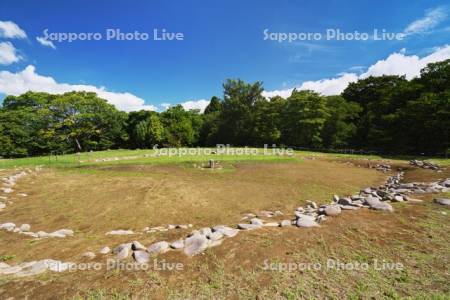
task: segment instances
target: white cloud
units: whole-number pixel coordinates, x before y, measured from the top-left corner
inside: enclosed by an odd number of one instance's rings
[[[160,106],[165,110],[166,110],[172,105],[169,103],[161,103]]]
[[[13,45],[9,42],[0,42],[0,64],[7,65],[20,61],[22,58],[17,52],[17,51]]]
[[[25,32],[18,25],[13,22],[9,21],[0,21],[0,37],[7,38],[26,38],[27,36]]]
[[[408,35],[420,33],[424,33],[434,28],[447,18],[447,13],[448,9],[445,7],[438,7],[433,9],[427,10],[424,17],[416,20],[411,23],[405,28],[404,33]]]
[[[60,94],[71,91],[82,91],[95,92],[100,97],[107,100],[111,104],[115,105],[118,109],[126,111],[145,110],[156,110],[156,107],[152,105],[146,105],[144,100],[130,93],[120,93],[108,91],[103,87],[98,87],[90,85],[75,85],[64,83],[58,83],[51,77],[43,76],[36,73],[34,66],[29,65],[22,71],[15,73],[7,71],[0,71],[0,93],[8,95],[19,95],[28,91],[45,92],[56,94]]]
[[[53,42],[46,39],[42,37],[36,37],[36,39],[41,45],[52,48],[52,49],[56,49],[56,47],[53,43]]]
[[[205,108],[207,107],[210,102],[209,100],[201,99],[197,100],[194,100],[188,101],[181,103],[181,104],[185,110],[198,109],[201,111],[199,112],[204,112]]]
[[[328,79],[324,79],[316,81],[307,81],[296,87],[299,90],[312,90],[325,95],[334,95],[339,94],[347,87],[349,83],[357,81],[359,79],[366,78],[370,76],[395,75],[405,76],[408,80],[420,75],[420,70],[424,68],[427,64],[450,59],[450,44],[439,48],[435,48],[431,54],[421,58],[416,55],[407,56],[404,48],[399,51],[390,55],[385,60],[380,60],[368,68],[367,71],[359,75],[355,73],[342,73],[339,77]],[[293,88],[278,90],[262,92],[264,97],[269,98],[278,95],[286,99],[291,95]]]

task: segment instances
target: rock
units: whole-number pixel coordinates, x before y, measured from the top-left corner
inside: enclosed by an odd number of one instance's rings
[[[16,195],[23,197],[27,197],[28,195],[25,193],[20,193]]]
[[[280,224],[277,222],[269,222],[262,225],[265,227],[279,227]]]
[[[328,216],[335,216],[340,214],[341,212],[341,207],[336,205],[328,205],[324,210],[325,214]]]
[[[435,197],[434,202],[442,205],[450,206],[450,199],[444,198],[436,198]]]
[[[283,220],[280,222],[280,226],[283,227],[291,226],[292,225],[292,221],[290,220]]]
[[[176,228],[179,229],[188,229],[188,225],[176,225]]]
[[[319,223],[320,223],[326,220],[328,218],[324,215],[320,215],[318,216],[316,221]]]
[[[32,227],[28,224],[22,224],[19,229],[21,230],[19,231],[25,232],[29,232],[31,228]]]
[[[106,235],[128,235],[133,234],[135,233],[131,230],[112,230],[114,231],[107,232]]]
[[[239,229],[244,230],[251,230],[258,229],[262,227],[261,225],[251,224],[239,224],[237,225]]]
[[[138,241],[133,241],[131,245],[131,249],[135,251],[137,250],[141,250],[145,251],[146,249],[147,248]]]
[[[0,202],[0,210],[4,209],[6,206],[6,204],[2,202]]]
[[[237,235],[239,231],[236,229],[227,226],[221,225],[217,225],[219,226],[212,227],[213,231],[216,231],[221,233],[226,237],[233,237]]]
[[[316,202],[308,200],[306,201],[310,206],[311,207],[315,209],[319,208],[318,207],[316,203]]]
[[[182,249],[184,246],[184,240],[180,239],[181,240],[177,240],[171,243],[170,246],[173,249]]]
[[[0,188],[0,190],[4,191],[2,192],[9,194],[7,193],[12,193],[13,191],[13,189],[11,188]]]
[[[224,236],[221,232],[217,231],[213,232],[211,234],[207,235],[207,237],[209,240],[216,241],[221,240]]]
[[[113,248],[112,252],[113,254],[117,254],[121,252],[124,248],[126,248],[130,250],[131,250],[131,243],[124,243],[117,246],[118,247]]]
[[[207,227],[203,228],[202,227],[199,231],[199,233],[206,236],[212,233],[212,232],[211,228]]]
[[[297,219],[296,224],[299,227],[316,227],[320,225],[316,222],[314,217],[312,216],[306,215],[302,215]]]
[[[129,256],[130,248],[128,247],[124,247],[117,253],[116,257],[118,260],[122,260],[127,258]]]
[[[339,200],[339,196],[337,195],[333,195],[332,200],[334,202],[338,202]]]
[[[176,226],[171,224],[170,223],[167,227],[167,229],[171,230],[176,228]]]
[[[340,205],[338,206],[342,209],[340,210],[355,210],[359,209],[359,206],[347,205]]]
[[[442,186],[449,187],[450,187],[450,179],[446,179],[446,180],[442,182]]]
[[[67,236],[61,233],[55,232],[51,232],[53,233],[49,233],[48,232],[47,237],[54,238],[64,238]]]
[[[197,234],[190,237],[186,238],[185,243],[184,253],[187,255],[192,256],[202,253],[208,246],[208,239],[203,235]]]
[[[150,259],[150,255],[146,251],[140,250],[138,250],[133,252],[133,255],[132,255],[136,262],[140,264],[147,263],[148,263]]]
[[[102,249],[100,249],[99,253],[102,254],[106,254],[110,253],[111,249],[108,247],[107,246],[103,247]]]
[[[251,224],[256,225],[262,226],[263,224],[263,220],[262,220],[258,218],[253,218],[250,220]]]
[[[377,210],[393,212],[393,207],[388,203],[384,202],[380,202],[371,206],[371,208]]]
[[[169,244],[165,241],[160,241],[162,242],[158,242],[151,245],[147,248],[147,251],[152,254],[158,254],[167,252],[169,249]]]
[[[13,231],[16,226],[14,223],[8,222],[10,223],[5,223],[0,225],[0,229],[6,230],[9,231]]]
[[[42,231],[39,231],[37,232],[38,238],[48,238],[49,236],[50,235],[46,232]]]
[[[341,198],[338,200],[338,204],[345,205],[350,205],[352,204],[352,200],[349,198]]]
[[[67,236],[73,236],[74,233],[73,230],[67,229],[61,229],[59,230],[58,230],[52,233],[53,234]]]
[[[84,253],[83,252],[82,257],[85,258],[90,259],[94,259],[96,256],[94,252],[91,252],[89,251]]]
[[[280,216],[284,215],[283,212],[282,212],[278,210],[274,212],[274,216]]]
[[[394,202],[402,202],[404,201],[403,196],[397,195],[395,195],[393,199]]]

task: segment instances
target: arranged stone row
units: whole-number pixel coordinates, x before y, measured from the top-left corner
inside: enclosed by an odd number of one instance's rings
[[[270,211],[264,210],[255,214],[251,213],[246,213],[242,219],[242,220],[251,219],[256,217],[261,218],[268,218],[285,215],[280,211],[279,210],[275,211]]]
[[[176,225],[170,224],[166,226],[147,227],[143,228],[142,232],[147,233],[164,232],[169,230],[178,229],[186,229],[191,228],[194,226],[191,224],[182,224]],[[138,234],[141,232],[135,232],[132,230],[126,230],[121,229],[117,230],[113,230],[106,233],[106,235],[127,235]]]
[[[391,170],[391,166],[387,164],[377,164],[375,167],[375,169],[384,173],[392,171]]]
[[[63,238],[71,236],[73,236],[74,232],[72,230],[68,229],[61,229],[50,233],[44,232],[46,231],[31,232],[31,226],[28,224],[23,224],[20,226],[16,226],[16,224],[9,222],[8,223],[0,224],[0,229],[5,231],[17,233],[36,238]]]
[[[8,275],[16,277],[23,277],[35,275],[40,274],[47,271],[47,270],[55,272],[61,272],[65,271],[69,269],[72,263],[69,263],[51,259],[46,259],[42,260],[22,263],[15,266],[11,266],[5,263],[0,262],[0,275]]]
[[[1,181],[4,187],[0,187],[0,191],[1,191],[5,194],[10,194],[14,192],[13,188],[16,184],[19,179],[24,177],[33,172],[34,171],[30,169],[25,169],[27,170],[20,171],[20,172],[10,176],[2,178]],[[6,202],[9,198],[6,196],[0,196],[0,207],[0,211],[2,211],[5,207],[6,209]],[[24,197],[28,196],[27,194],[23,193],[19,193],[16,195]],[[41,170],[41,166],[37,166],[34,170],[35,171],[37,172]]]
[[[429,169],[437,171],[441,171],[441,169],[439,165],[429,162],[421,160],[411,160],[409,163],[409,164],[420,168]]]

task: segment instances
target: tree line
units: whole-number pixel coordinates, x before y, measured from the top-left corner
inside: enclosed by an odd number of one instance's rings
[[[140,149],[153,147],[212,146],[219,144],[229,144],[235,146],[254,146],[261,147],[265,144],[273,144],[317,149],[326,148],[330,149],[353,148],[382,153],[442,155],[449,150],[450,122],[450,60],[428,64],[421,72],[420,76],[409,81],[403,76],[391,76],[369,77],[350,84],[340,95],[324,96],[312,91],[296,90],[286,99],[278,96],[267,99],[262,96],[263,86],[261,82],[247,83],[241,80],[227,80],[223,85],[223,98],[213,97],[203,113],[197,110],[186,110],[180,105],[170,107],[165,112],[141,111],[127,113],[119,110],[92,92],[71,92],[59,95],[45,93],[29,92],[19,96],[6,96],[0,109],[0,156],[7,158],[40,155],[52,153],[69,153],[120,148]]]

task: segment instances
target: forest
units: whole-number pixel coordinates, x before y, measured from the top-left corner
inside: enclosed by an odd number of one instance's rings
[[[449,152],[450,120],[450,60],[429,64],[421,70],[421,76],[408,81],[404,76],[386,76],[364,78],[350,84],[340,95],[324,96],[312,91],[295,89],[287,99],[277,96],[267,99],[261,94],[264,90],[262,82],[247,83],[239,79],[228,79],[223,85],[222,97],[213,96],[205,111],[185,110],[181,105],[173,106],[162,112],[146,111],[127,112],[119,111],[105,100],[90,92],[71,92],[58,95],[31,91],[19,96],[6,96],[0,109],[0,156],[6,158],[68,153],[113,149],[142,149],[154,147],[213,146],[217,144],[263,147],[264,144],[315,149],[353,149],[384,154],[445,155]]]

